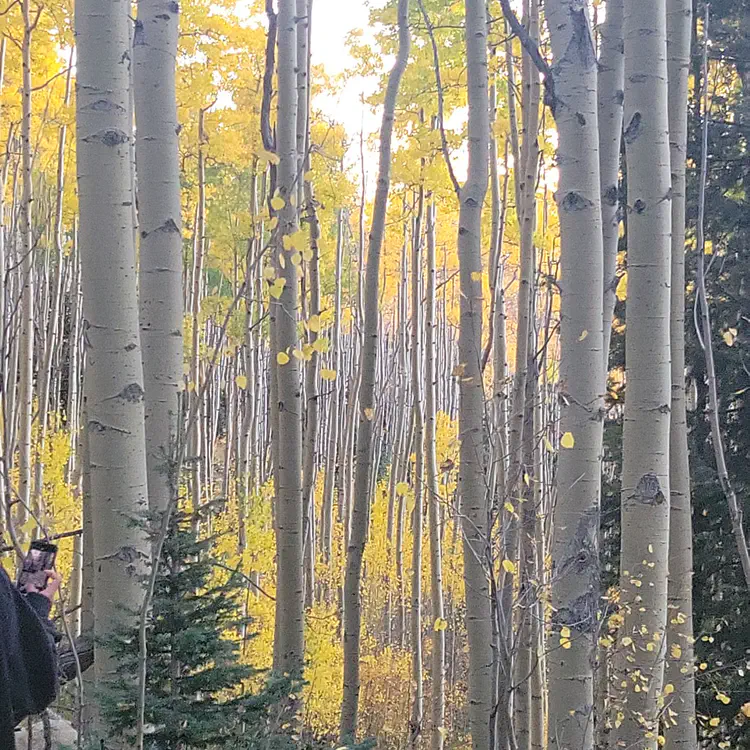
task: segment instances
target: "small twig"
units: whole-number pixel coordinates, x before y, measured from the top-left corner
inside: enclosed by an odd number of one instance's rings
[[[440,65],[439,53],[432,24],[422,0],[418,0],[419,7],[425,23],[430,40],[433,54],[433,62],[437,91],[438,117],[438,124],[441,137],[441,142],[442,150],[447,169],[456,194],[460,195],[460,186],[453,168],[444,125],[444,95]]]

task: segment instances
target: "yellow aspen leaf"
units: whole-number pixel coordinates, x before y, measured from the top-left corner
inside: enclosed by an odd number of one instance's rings
[[[311,315],[307,322],[307,326],[310,331],[317,334],[320,330],[321,326],[320,315]]]
[[[402,496],[408,493],[410,488],[408,482],[399,482],[396,486],[396,491],[397,495]]]
[[[271,266],[266,266],[263,272],[263,276],[266,281],[274,281],[276,278],[276,274],[275,269]]]
[[[289,363],[290,359],[289,355],[285,352],[277,352],[277,363],[282,366],[283,366]]]
[[[445,631],[448,626],[448,621],[443,618],[436,618],[434,625],[434,631],[437,632]]]
[[[718,727],[720,723],[720,718],[718,717],[712,717],[709,721],[709,726],[712,727]]]
[[[544,445],[547,451],[550,452],[554,452],[554,447],[550,441],[546,436],[544,439]]]
[[[699,669],[700,671],[704,671],[708,668],[708,664],[705,662],[701,663],[700,662]]]
[[[324,337],[320,337],[315,340],[312,346],[318,352],[323,354],[328,352],[330,347],[330,342],[328,338]]]
[[[729,705],[731,703],[731,699],[726,694],[722,693],[718,693],[716,696],[716,699],[725,705]]]
[[[301,253],[305,248],[306,241],[304,231],[299,230],[291,234],[285,235],[282,239],[283,246],[286,251],[295,250]]]
[[[301,360],[306,359],[305,355],[303,351],[295,348],[292,353],[292,354],[296,359]]]
[[[279,254],[278,259],[279,265],[281,269],[285,269],[286,267],[286,260],[283,254]]]
[[[568,639],[563,639],[561,638],[560,642],[560,646],[564,649],[570,649],[572,645],[571,641]]]
[[[568,449],[572,449],[575,445],[575,438],[571,432],[566,432],[562,437],[560,443],[563,448]]]
[[[627,289],[628,275],[626,271],[619,279],[616,289],[616,296],[619,301],[625,301],[627,298]]]
[[[679,659],[682,654],[682,650],[680,644],[672,644],[670,651],[671,656],[675,659]]]
[[[564,625],[561,629],[560,634],[562,638],[570,638],[571,634],[569,627],[565,626]]]
[[[308,248],[307,248],[303,250],[302,255],[304,261],[310,263],[313,259],[314,255],[312,250]]]
[[[455,377],[463,377],[466,369],[466,363],[459,363],[453,368],[452,375]]]
[[[314,174],[313,170],[309,170],[303,175],[303,179],[307,182],[309,182],[313,180]]]
[[[665,695],[669,695],[673,693],[674,691],[674,685],[670,683],[664,686],[663,693]]]
[[[244,391],[247,387],[247,377],[243,375],[239,375],[235,378],[235,382],[238,388]]]
[[[278,217],[275,217],[275,216],[270,219],[269,224],[269,231],[271,231],[275,230],[278,225]]]
[[[196,390],[196,386],[194,382],[190,380],[187,384],[187,388],[188,392],[192,393]]]
[[[271,199],[271,206],[275,211],[279,211],[284,208],[286,204],[283,198],[279,196],[276,196]]]
[[[371,408],[365,408],[364,410],[364,414],[365,418],[369,421],[372,421],[374,418],[374,410]]]
[[[285,280],[281,278],[278,278],[271,287],[269,291],[272,297],[278,299],[282,296],[284,289],[285,284]]]
[[[504,559],[502,565],[503,569],[510,574],[516,574],[516,566],[510,559]]]
[[[622,639],[622,645],[626,647],[628,647],[633,644],[633,639],[627,636]]]
[[[583,341],[587,338],[589,334],[588,330],[583,330],[579,337],[578,341]]]
[[[735,341],[736,334],[732,332],[732,328],[723,332],[722,335],[724,342],[728,347],[732,347],[734,345]]]
[[[274,165],[278,165],[280,161],[278,154],[262,149],[258,151],[257,155],[260,161],[265,161],[270,163]]]
[[[482,273],[480,272],[473,272],[471,275],[472,280],[476,282],[481,281],[482,277]]]
[[[328,381],[335,381],[337,377],[337,373],[336,370],[324,368],[321,371],[321,376],[323,380]]]
[[[659,747],[664,747],[666,744],[666,740],[665,736],[661,735],[660,734],[657,738],[657,742]]]
[[[504,504],[504,506],[505,510],[510,513],[514,513],[515,509],[512,503],[508,501],[507,500]]]
[[[442,727],[438,727],[438,732],[440,735],[444,740],[447,738],[448,734],[448,730],[444,727],[440,726]]]
[[[741,706],[740,711],[745,717],[750,718],[750,702],[747,702]]]

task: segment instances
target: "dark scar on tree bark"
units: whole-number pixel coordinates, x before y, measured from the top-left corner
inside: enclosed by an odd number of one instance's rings
[[[630,495],[628,499],[634,500],[640,503],[653,506],[660,505],[666,502],[666,498],[662,491],[659,479],[653,472],[649,472],[641,477],[635,489],[634,494]]]

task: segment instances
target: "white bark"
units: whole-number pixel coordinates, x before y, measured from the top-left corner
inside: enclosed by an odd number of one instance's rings
[[[666,46],[666,0],[629,0],[625,9],[625,138],[628,172],[628,285],[626,351],[627,390],[624,419],[623,445],[620,606],[624,621],[618,643],[618,671],[614,680],[617,693],[614,709],[624,714],[621,725],[613,731],[613,741],[649,750],[657,748],[659,703],[662,687],[667,618],[667,572],[669,533],[669,452],[671,381],[670,308],[671,194]]]
[[[175,68],[179,27],[179,5],[169,0],[139,0],[133,44],[137,174],[140,247],[139,264],[140,322],[144,376],[149,499],[151,510],[163,512],[174,498],[176,490],[175,464],[180,392],[183,372],[183,317],[181,207],[177,116],[175,86]]]
[[[602,296],[591,292],[599,288],[603,277],[603,253],[597,99],[597,63],[594,40],[586,7],[569,0],[547,0],[545,6],[554,57],[555,115],[559,135],[558,158],[560,181],[557,197],[561,230],[561,312],[560,343],[561,433],[570,433],[571,444],[563,441],[558,460],[551,581],[552,627],[549,661],[550,746],[556,750],[571,748],[593,749],[593,685],[599,587],[598,548],[603,377],[602,336]]]
[[[78,48],[77,77],[77,140],[80,241],[87,363],[85,389],[90,468],[95,590],[94,633],[97,640],[95,679],[101,689],[112,679],[113,658],[106,644],[127,610],[136,611],[143,599],[140,578],[147,548],[144,536],[131,523],[146,510],[147,486],[143,394],[136,283],[135,250],[133,241],[130,148],[132,125],[128,111],[128,30],[128,9],[123,3],[101,3],[96,0],[77,0],[75,20]],[[96,727],[101,737],[108,733],[101,716]],[[114,740],[109,746],[116,750],[126,746]]]

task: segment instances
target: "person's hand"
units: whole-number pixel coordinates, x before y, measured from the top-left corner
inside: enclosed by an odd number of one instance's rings
[[[37,589],[32,585],[27,584],[26,589],[27,593],[36,593],[41,595],[48,599],[50,602],[54,602],[54,598],[62,583],[62,576],[56,571],[52,570],[44,571],[48,578],[46,587],[42,590]]]

